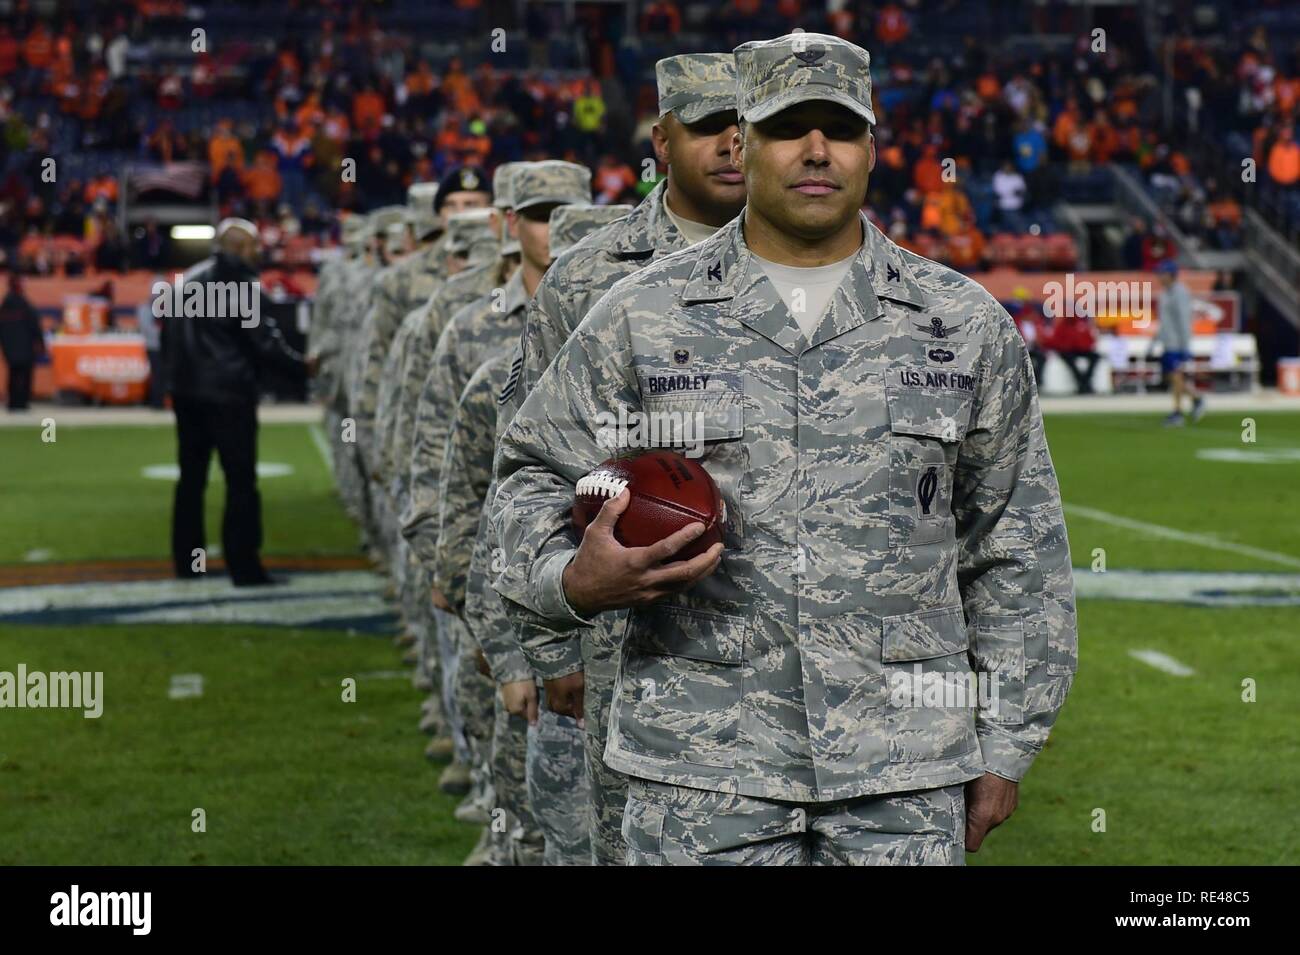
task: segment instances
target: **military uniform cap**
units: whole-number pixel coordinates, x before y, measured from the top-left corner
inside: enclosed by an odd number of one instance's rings
[[[728,53],[693,53],[664,58],[655,63],[660,115],[671,112],[683,123],[695,123],[712,114],[736,109],[736,68],[734,55]]]
[[[406,218],[406,207],[399,205],[391,205],[382,207],[373,211],[369,214],[371,227],[374,233],[381,234],[385,232],[389,226],[395,223],[405,224]]]
[[[553,209],[549,221],[549,245],[551,258],[554,259],[574,245],[588,234],[605,225],[632,213],[633,205],[608,205],[570,204]]]
[[[485,192],[491,194],[491,184],[482,169],[474,166],[455,167],[447,173],[438,184],[439,190],[434,200],[434,213],[440,213],[447,196],[455,192]]]
[[[838,37],[814,33],[797,32],[771,40],[746,42],[734,50],[737,75],[737,107],[740,118],[750,122],[759,122],[791,106],[808,101],[829,101],[844,106],[874,125],[875,119],[871,103],[870,57],[867,51]]]
[[[591,172],[586,166],[559,160],[546,160],[538,162],[521,163],[511,176],[511,185],[515,210],[521,211],[536,205],[551,203],[589,203],[591,199]]]
[[[409,186],[407,192],[407,205],[410,212],[410,221],[417,239],[422,239],[438,230],[442,224],[432,209],[439,189],[438,183],[418,182]]]
[[[494,225],[494,214],[492,209],[473,209],[453,215],[448,223],[446,251],[450,254],[467,254],[474,242],[483,236],[490,236],[495,242],[497,238]]]
[[[517,162],[507,162],[499,165],[494,172],[493,183],[494,206],[501,209],[513,208],[514,198],[512,185],[514,172],[523,163]]]

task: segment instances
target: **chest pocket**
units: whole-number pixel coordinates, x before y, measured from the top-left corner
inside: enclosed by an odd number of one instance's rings
[[[737,548],[743,540],[742,487],[748,472],[748,454],[745,444],[745,414],[743,393],[738,383],[724,389],[655,394],[642,392],[641,436],[629,432],[629,446],[636,448],[671,448],[699,461],[717,484],[726,505],[726,521],[724,527],[724,544],[728,549]]]
[[[955,530],[951,501],[954,472],[958,449],[968,430],[973,400],[969,394],[936,392],[890,386],[886,390],[890,427],[889,543],[892,548],[937,543],[954,538]]]

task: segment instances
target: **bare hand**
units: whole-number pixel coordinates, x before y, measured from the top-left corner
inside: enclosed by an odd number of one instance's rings
[[[440,589],[435,586],[431,586],[431,601],[436,608],[449,612],[453,610],[452,606]]]
[[[477,671],[482,675],[491,678],[491,671],[490,666],[485,655],[481,649],[475,651],[475,662]]]
[[[305,361],[305,369],[308,377],[314,377],[319,373],[320,365],[320,359],[319,355],[309,355]]]
[[[614,538],[614,527],[631,500],[627,490],[605,502],[597,516],[588,526],[574,559],[564,570],[562,581],[565,595],[573,609],[582,616],[590,616],[601,611],[649,604],[690,587],[716,570],[721,561],[723,546],[719,542],[695,558],[660,566],[704,532],[704,525],[696,522],[647,547],[624,547]]]
[[[537,725],[538,719],[538,695],[536,686],[533,680],[523,680],[502,684],[500,690],[504,706],[510,715],[523,716],[530,725]]]
[[[989,772],[965,784],[966,804],[966,829],[965,844],[967,851],[977,852],[989,832],[1010,817],[1018,805],[1018,783],[1002,778]]]
[[[577,720],[580,727],[585,728],[584,712],[585,679],[583,670],[556,679],[544,681],[547,707],[552,712],[558,715],[569,716]]]

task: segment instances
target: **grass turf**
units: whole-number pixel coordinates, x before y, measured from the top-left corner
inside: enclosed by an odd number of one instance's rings
[[[97,722],[63,710],[0,711],[0,863],[457,863],[477,833],[451,820],[452,800],[438,794],[415,728],[417,696],[404,679],[359,678],[357,704],[340,702],[342,678],[398,668],[387,641],[332,632],[221,626],[72,628],[24,626],[0,628],[0,668],[104,670],[108,707]],[[1045,752],[1021,787],[1021,805],[1013,819],[993,834],[971,864],[1296,864],[1300,833],[1290,798],[1300,784],[1300,677],[1294,669],[1295,607],[1212,608],[1088,599],[1080,602],[1081,666],[1073,691]],[[1198,448],[1300,448],[1300,415],[1256,414],[1257,443],[1241,442],[1241,415],[1211,415],[1194,428],[1162,430],[1155,416],[1050,416],[1047,431],[1066,503],[1299,558],[1293,525],[1300,503],[1294,465],[1228,463],[1197,458]],[[172,460],[172,434],[163,428],[67,428],[56,445],[41,446],[35,430],[0,430],[0,563],[44,547],[58,560],[164,556],[171,485],[139,478],[141,466]],[[294,476],[262,481],[269,553],[352,554],[355,540],[304,425],[262,428],[262,458],[292,464]],[[1074,564],[1087,568],[1094,548],[1105,548],[1108,568],[1288,571],[1279,561],[1167,540],[1079,515],[1068,517]],[[1197,671],[1191,678],[1173,677],[1129,657],[1134,648],[1164,651]],[[205,674],[202,699],[169,701],[167,683],[175,673]],[[190,812],[198,806],[207,811],[207,833],[191,833]],[[1256,680],[1258,703],[1241,702],[1241,680]],[[1092,831],[1097,808],[1106,813],[1106,832]],[[220,495],[210,493],[210,536]]]

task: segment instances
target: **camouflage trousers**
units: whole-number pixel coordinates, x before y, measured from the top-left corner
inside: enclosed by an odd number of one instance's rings
[[[332,464],[335,482],[346,512],[359,528],[364,528],[367,504],[365,490],[355,444],[343,441],[341,437],[343,413],[332,409],[327,412],[326,423],[328,444],[331,450]],[[331,426],[331,417],[334,422]]]
[[[446,715],[455,750],[456,759],[468,765],[473,764],[465,728],[461,704],[456,692],[459,675],[459,636],[464,630],[464,625],[457,617],[437,608],[426,598],[424,605],[432,615],[433,625],[433,646],[428,648],[437,659],[443,708]],[[421,567],[422,581],[427,581],[427,575]]]
[[[584,761],[583,732],[572,717],[558,715],[541,706],[538,724],[527,729],[527,786],[534,817],[545,838],[544,865],[590,865],[592,860],[589,833],[589,812],[590,792]]]
[[[472,775],[484,786],[489,782],[494,720],[494,699],[497,695],[495,682],[478,671],[477,662],[479,644],[460,618],[452,616],[456,630],[458,662],[455,683],[455,699],[463,724],[463,730],[469,749],[469,763]]]
[[[965,811],[964,784],[824,803],[781,802],[631,779],[623,827],[629,865],[965,865]]]
[[[622,825],[627,796],[628,777],[607,767],[603,757],[606,741],[606,735],[616,673],[609,669],[608,662],[588,659],[584,672],[585,680],[584,713],[585,730],[584,737],[585,761],[590,790],[589,813],[589,828],[593,865],[625,865],[626,845],[622,833]]]
[[[527,739],[528,724],[524,717],[511,715],[507,710],[499,690],[494,695],[494,722],[491,755],[491,769],[493,788],[496,795],[495,808],[503,813],[502,819],[494,810],[492,826],[494,848],[513,865],[537,864],[542,858],[545,839],[534,818],[529,804],[526,771]]]

